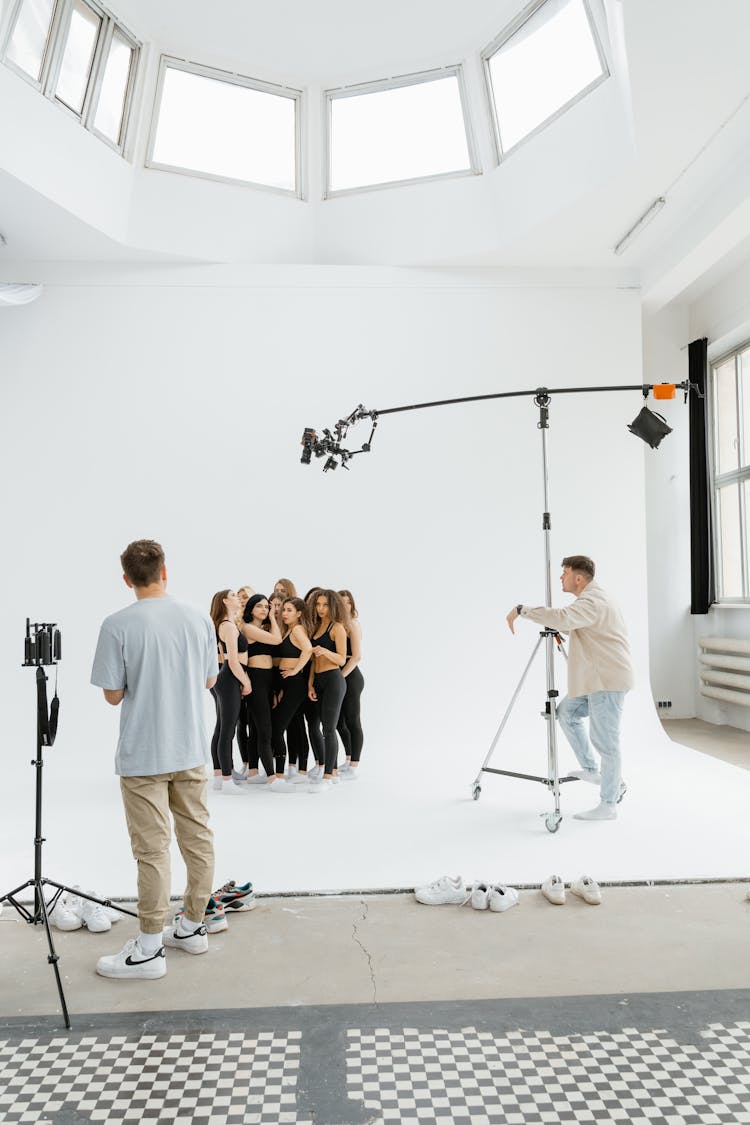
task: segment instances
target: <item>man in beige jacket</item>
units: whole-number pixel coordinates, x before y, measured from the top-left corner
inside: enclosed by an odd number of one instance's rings
[[[608,820],[616,818],[616,807],[627,789],[621,779],[620,726],[625,693],[635,686],[625,624],[619,609],[595,580],[595,564],[588,556],[576,555],[563,558],[561,580],[563,592],[574,595],[575,601],[565,608],[531,607],[519,604],[506,617],[511,632],[515,633],[514,622],[520,617],[569,635],[568,668],[568,695],[557,704],[557,717],[582,769],[570,775],[600,786],[600,805],[575,815],[576,820]],[[592,750],[592,744],[602,760],[599,770]],[[588,734],[582,721],[589,719]]]

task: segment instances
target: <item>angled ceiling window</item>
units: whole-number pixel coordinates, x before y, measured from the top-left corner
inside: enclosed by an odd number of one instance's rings
[[[121,153],[124,148],[140,46],[103,7],[88,0],[6,0],[9,9],[8,28],[2,52],[3,61],[76,118],[90,131]]]
[[[22,0],[16,6],[10,17],[10,26],[5,53],[5,61],[35,82],[40,83],[55,6],[55,0]]]
[[[435,71],[327,91],[327,197],[342,192],[466,174],[479,174],[480,168],[472,141],[460,65]]]
[[[501,156],[556,117],[606,78],[609,74],[586,0],[536,0],[482,53],[495,123],[498,155]]]
[[[147,164],[153,168],[186,173],[208,178],[269,188],[301,195],[299,162],[301,92],[239,76],[163,57]]]

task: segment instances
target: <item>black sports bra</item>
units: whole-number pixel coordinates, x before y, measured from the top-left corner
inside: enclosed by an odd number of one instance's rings
[[[276,655],[282,658],[295,658],[299,657],[301,653],[301,649],[294,644],[291,638],[291,633],[284,638],[279,646],[276,646]]]
[[[238,653],[242,654],[248,652],[248,643],[243,634],[239,631],[237,639],[237,645]],[[219,642],[223,648],[224,654],[227,655],[227,644],[220,638],[218,638]]]
[[[278,656],[280,646],[260,641],[246,642],[248,657],[254,657],[267,655],[272,656]]]
[[[337,652],[335,642],[331,635],[332,622],[320,637],[313,637],[312,640],[313,644],[327,649],[333,652]]]

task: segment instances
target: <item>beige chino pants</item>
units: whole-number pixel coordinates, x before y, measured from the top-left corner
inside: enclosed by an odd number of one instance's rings
[[[187,885],[184,900],[186,918],[198,922],[202,921],[212,889],[214,874],[213,832],[208,826],[207,783],[204,766],[188,770],[159,775],[119,778],[133,855],[138,864],[138,915],[141,932],[149,934],[161,933],[169,907],[171,885],[170,858],[171,829],[170,812],[173,818],[177,842],[187,869]]]

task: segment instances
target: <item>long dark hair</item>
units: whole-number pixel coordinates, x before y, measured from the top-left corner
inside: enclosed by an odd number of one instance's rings
[[[224,602],[227,597],[232,592],[231,588],[217,591],[213,596],[209,613],[214,625],[216,634],[218,641],[218,633],[219,627],[225,620],[229,620]]]
[[[265,621],[258,627],[265,631],[271,632],[271,626],[270,621],[271,615],[270,602],[269,598],[261,594],[255,594],[248,599],[243,611],[243,621],[246,623],[252,623],[252,610],[257,604],[264,600],[268,602],[269,606],[269,614]]]
[[[353,595],[349,589],[342,589],[338,591],[339,597],[347,597],[351,605],[351,617],[354,618],[358,617],[358,613]]]
[[[344,603],[336,591],[328,589],[319,589],[310,609],[311,627],[311,635],[314,634],[321,622],[316,606],[317,599],[325,596],[328,602],[330,620],[334,624],[340,624],[346,628],[348,616]]]
[[[283,599],[282,608],[287,604],[291,604],[301,615],[299,623],[308,635],[307,605],[300,597],[288,597]],[[284,633],[284,637],[289,636],[295,626],[293,625]]]

